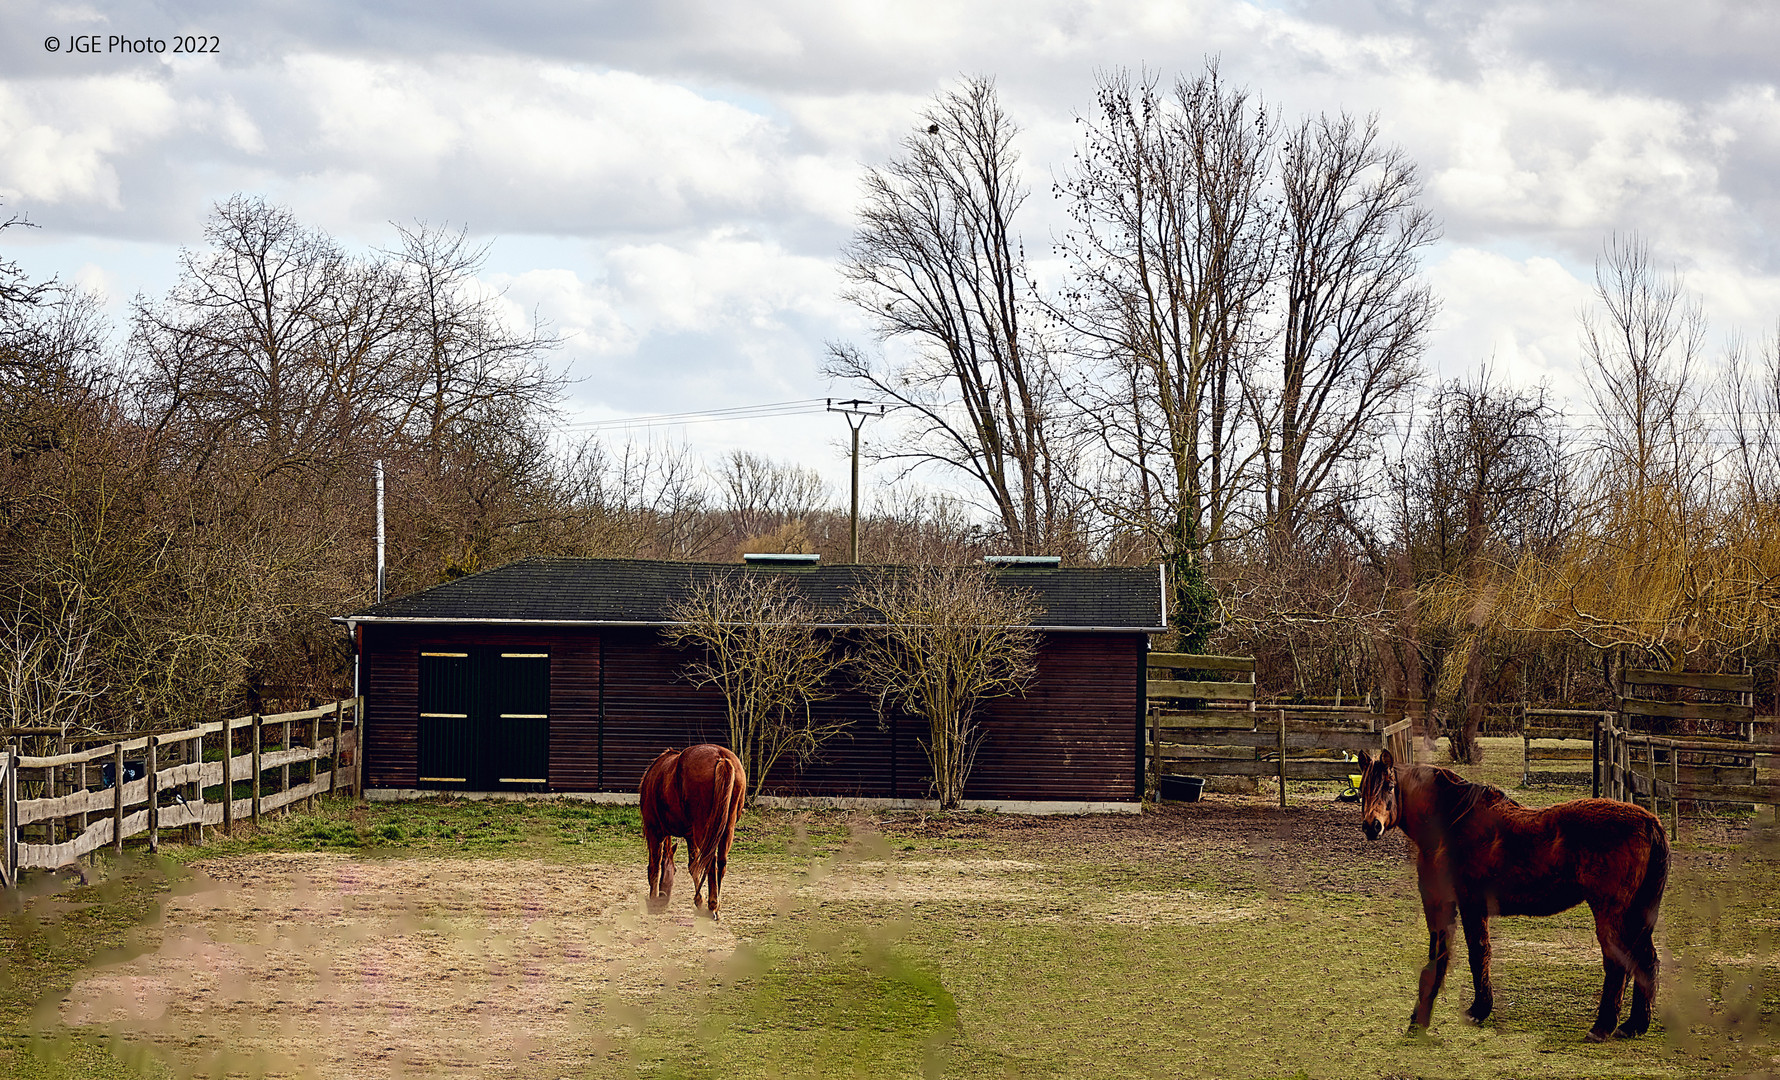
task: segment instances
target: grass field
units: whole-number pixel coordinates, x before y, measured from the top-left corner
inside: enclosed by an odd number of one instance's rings
[[[736,840],[721,924],[692,919],[686,895],[667,917],[641,914],[643,848],[635,809],[568,803],[330,804],[271,822],[257,835],[167,851],[160,863],[108,866],[103,882],[26,897],[9,912],[0,1011],[0,1077],[236,1075],[403,1076],[859,1076],[1578,1077],[1752,1075],[1775,1070],[1774,1021],[1780,1010],[1779,899],[1773,838],[1741,816],[1684,821],[1659,937],[1665,963],[1657,1032],[1630,1043],[1582,1044],[1601,979],[1588,913],[1495,922],[1497,1013],[1480,1028],[1461,1023],[1469,970],[1457,956],[1429,1036],[1404,1035],[1426,942],[1407,845],[1397,835],[1369,844],[1331,786],[1293,785],[1289,810],[1266,794],[1160,807],[1139,817],[1030,818],[954,815],[750,812]],[[1472,772],[1532,804],[1579,794],[1549,787],[1518,792],[1518,740],[1489,740],[1490,764]]]

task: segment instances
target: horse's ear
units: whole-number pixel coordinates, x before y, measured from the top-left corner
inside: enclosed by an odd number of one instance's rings
[[[1369,752],[1365,750],[1358,751],[1358,762],[1363,773],[1369,771],[1373,763],[1373,760]]]
[[[1394,758],[1390,750],[1388,748],[1381,750],[1381,752],[1378,760],[1381,767],[1388,768],[1394,767]]]

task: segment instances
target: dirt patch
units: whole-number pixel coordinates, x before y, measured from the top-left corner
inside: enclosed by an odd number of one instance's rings
[[[1043,868],[1038,863],[1006,859],[958,859],[897,862],[874,861],[842,862],[817,875],[815,880],[797,890],[799,896],[825,900],[884,902],[963,901],[1026,903],[1050,897],[1053,891],[1032,883],[1031,874]]]
[[[176,1062],[219,1074],[249,1047],[268,1076],[553,1076],[581,1074],[638,1002],[703,974],[732,954],[737,941],[729,929],[684,911],[662,917],[643,917],[637,871],[556,866],[534,861],[429,859],[363,860],[327,855],[276,855],[201,862],[202,888],[168,902],[165,934],[158,950],[90,976],[62,1003],[61,1016],[69,1025],[101,1025],[160,1044]],[[739,890],[746,876],[730,876]]]

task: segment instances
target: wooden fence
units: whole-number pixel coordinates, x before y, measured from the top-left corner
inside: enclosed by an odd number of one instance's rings
[[[1294,705],[1260,709],[1254,698],[1254,658],[1153,652],[1148,659],[1150,671],[1196,671],[1224,677],[1207,679],[1153,678],[1148,680],[1151,773],[1155,776],[1172,775],[1278,777],[1282,808],[1286,803],[1287,780],[1339,780],[1356,771],[1343,754],[1389,746],[1409,761],[1409,724],[1406,720],[1358,708]]]
[[[237,717],[179,731],[142,736],[51,756],[22,756],[12,748],[0,753],[0,790],[4,797],[4,840],[0,854],[0,880],[11,886],[22,869],[57,869],[106,846],[121,854],[126,838],[146,833],[149,850],[158,850],[162,830],[184,829],[187,841],[201,843],[203,827],[220,825],[228,832],[242,818],[258,823],[263,814],[330,791],[360,789],[362,697],[297,712]]]
[[[1668,803],[1671,836],[1677,832],[1682,803],[1731,803],[1747,805],[1780,805],[1780,738],[1754,717],[1754,680],[1751,674],[1670,672],[1624,667],[1614,679],[1618,709],[1602,727],[1600,779],[1608,797],[1646,803],[1657,813]]]
[[[1537,778],[1570,779],[1581,774],[1574,768],[1535,772],[1534,764],[1589,762],[1591,793],[1597,796],[1601,794],[1601,731],[1614,715],[1611,711],[1572,708],[1538,707],[1523,703],[1519,708],[1519,727],[1523,742],[1523,765],[1522,786],[1531,786]]]

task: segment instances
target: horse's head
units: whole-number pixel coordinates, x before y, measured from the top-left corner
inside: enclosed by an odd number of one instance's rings
[[[1359,760],[1362,770],[1360,793],[1363,831],[1369,839],[1378,839],[1384,832],[1399,825],[1398,788],[1394,758],[1387,748],[1374,760],[1366,750],[1359,753]]]

